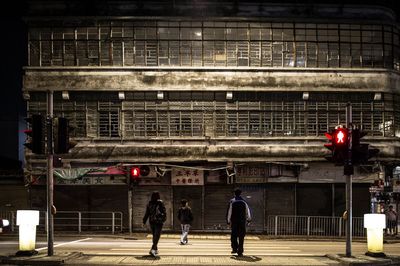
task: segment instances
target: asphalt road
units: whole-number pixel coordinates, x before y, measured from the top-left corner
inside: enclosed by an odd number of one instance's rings
[[[151,238],[113,237],[101,237],[95,236],[77,236],[65,237],[55,236],[54,250],[58,252],[72,252],[76,251],[91,255],[147,255],[151,245]],[[341,254],[345,253],[345,241],[321,241],[311,240],[307,241],[291,240],[259,239],[255,236],[245,240],[245,255],[264,256],[270,255],[283,256],[322,256],[326,254]],[[228,238],[210,239],[201,239],[200,237],[189,239],[189,244],[184,246],[180,245],[177,236],[165,236],[160,239],[159,248],[160,255],[178,256],[189,255],[214,256],[230,255],[230,242]],[[18,237],[9,237],[7,238],[0,238],[0,255],[7,255],[14,254],[18,249]],[[390,243],[384,245],[384,252],[388,255],[395,255],[400,256],[400,243]],[[353,255],[361,255],[365,253],[367,249],[366,243],[362,242],[352,242],[352,251]],[[38,238],[36,245],[37,250],[46,252],[47,246],[47,242],[45,238]]]

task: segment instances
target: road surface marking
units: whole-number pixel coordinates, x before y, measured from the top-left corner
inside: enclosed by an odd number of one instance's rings
[[[83,239],[73,241],[67,242],[66,242],[59,244],[53,246],[53,247],[57,247],[65,245],[70,244],[76,243],[88,240],[90,240],[93,238],[87,238]],[[47,246],[45,247],[35,249],[38,250],[38,251],[47,249],[48,248]]]
[[[266,253],[258,254],[250,252],[249,253],[243,252],[247,256],[275,256],[296,257],[307,257],[314,256],[323,257],[323,255],[314,254],[308,253],[293,254],[287,253]],[[111,255],[130,256],[146,255],[149,253],[146,253],[148,252],[135,254],[129,253],[106,252],[100,252],[98,253],[93,253],[87,254],[85,253],[86,256],[105,255]],[[183,255],[184,256],[192,256],[196,257],[199,256],[204,257],[211,256],[216,256],[220,257],[227,256],[231,257],[236,255],[226,254],[211,254],[207,255],[203,254],[184,254],[180,253],[179,252],[179,256]],[[178,254],[171,254],[167,252],[163,252],[159,255],[164,256],[177,256]]]

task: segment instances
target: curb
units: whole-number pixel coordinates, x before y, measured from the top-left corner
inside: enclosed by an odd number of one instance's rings
[[[1,257],[0,260],[0,264],[19,265],[30,265],[57,266],[62,265],[68,260],[77,258],[83,255],[83,253],[79,252],[73,252],[69,253],[55,254],[54,256],[48,257],[47,254],[40,254],[35,256],[29,257],[21,257],[17,256]]]
[[[400,265],[400,257],[395,257],[391,256],[381,258],[377,258],[366,256],[346,257],[345,255],[341,254],[328,254],[326,255],[329,259],[334,260],[340,262],[341,265],[351,266],[354,265],[360,266],[381,265]]]

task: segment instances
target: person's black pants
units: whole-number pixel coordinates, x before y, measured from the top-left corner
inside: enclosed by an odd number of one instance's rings
[[[158,250],[157,246],[160,238],[163,225],[163,224],[150,223],[150,225],[152,233],[152,240],[153,242],[152,249],[157,250]]]
[[[246,227],[244,223],[242,224],[232,224],[231,227],[231,244],[232,250],[237,252],[239,254],[243,254],[244,248],[243,250],[244,239],[246,232]]]

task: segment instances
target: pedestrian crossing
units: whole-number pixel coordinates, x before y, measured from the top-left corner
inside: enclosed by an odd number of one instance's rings
[[[205,240],[197,239],[189,239],[189,244],[185,245],[180,245],[179,240],[171,239],[161,239],[158,245],[158,248],[160,255],[180,256],[185,255],[200,256],[222,256],[231,255],[230,240],[219,240],[209,239]],[[311,256],[315,254],[304,253],[300,248],[293,248],[284,244],[278,245],[275,243],[271,243],[247,240],[244,245],[244,254],[258,256],[278,255],[287,256]],[[142,240],[136,240],[131,242],[127,242],[115,245],[107,251],[103,251],[100,255],[140,255],[147,254],[152,244],[151,239],[146,239]]]
[[[218,239],[229,240],[230,238],[230,234],[217,235],[213,234],[208,234],[210,235],[204,234],[200,234],[202,235],[196,234],[189,234],[189,237],[192,239]],[[176,234],[164,234],[163,233],[162,238],[167,239],[180,239],[180,235]],[[245,240],[260,240],[259,236],[253,235],[246,235],[245,238]],[[152,236],[151,234],[147,234],[146,238],[152,238]]]

